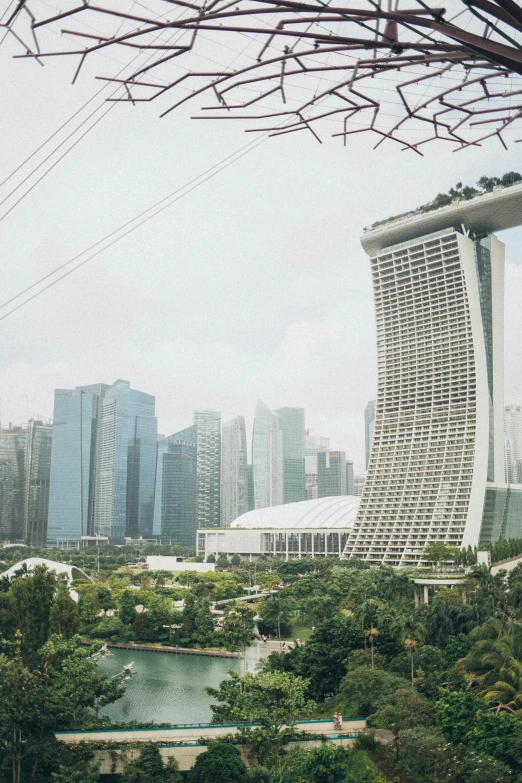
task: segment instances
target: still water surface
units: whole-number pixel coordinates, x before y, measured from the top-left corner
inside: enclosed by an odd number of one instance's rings
[[[202,723],[211,721],[212,715],[210,708],[211,698],[205,691],[205,686],[217,687],[222,680],[226,678],[229,668],[237,669],[237,660],[224,658],[177,654],[169,654],[112,648],[109,656],[99,661],[99,671],[110,676],[121,671],[124,665],[133,661],[136,675],[125,683],[126,693],[120,700],[104,708],[100,712],[115,721],[131,721],[182,723]]]

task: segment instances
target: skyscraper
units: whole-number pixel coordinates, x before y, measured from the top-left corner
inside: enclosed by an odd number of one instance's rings
[[[222,426],[221,475],[221,525],[228,525],[237,518],[248,511],[248,482],[247,453],[245,420],[243,416],[238,416]]]
[[[221,450],[221,413],[207,410],[197,410],[194,414],[194,423],[197,429],[197,528],[217,527],[220,525],[220,484]]]
[[[128,381],[118,380],[105,391],[102,406],[97,449],[97,486],[95,495],[94,532],[120,542],[126,535],[151,537],[153,523],[157,438],[157,421],[155,417],[155,398],[148,394],[131,389]]]
[[[316,499],[318,496],[318,488],[317,484],[318,468],[317,457],[318,453],[329,451],[330,445],[329,438],[320,436],[313,436],[309,434],[309,430],[306,430],[305,435],[305,491],[307,500]]]
[[[322,452],[317,454],[318,468],[318,498],[342,495],[346,495],[346,459],[345,452],[341,451]]]
[[[352,496],[355,494],[354,469],[353,465],[353,461],[346,460],[346,494]]]
[[[94,530],[94,505],[96,485],[96,469],[97,439],[102,401],[105,392],[109,387],[105,384],[97,384],[73,389],[55,389],[49,500],[49,516],[47,538],[50,543],[65,539],[78,539],[83,535],[92,535]]]
[[[197,526],[197,431],[195,425],[158,441],[154,512],[153,535],[183,546],[194,546]]]
[[[298,502],[306,499],[305,480],[305,413],[304,408],[296,408],[284,407],[275,411],[280,417],[283,440],[283,469],[284,503]]]
[[[371,447],[373,439],[375,418],[376,402],[377,401],[373,400],[367,403],[364,414],[365,426],[365,446],[366,468],[368,468],[370,457]]]
[[[36,420],[32,420],[28,423],[24,470],[25,487],[24,492],[24,539],[26,544],[34,546],[45,546],[47,537],[52,438],[52,426]]]
[[[392,565],[421,564],[425,546],[435,540],[459,547],[478,546],[487,482],[503,482],[503,287],[504,247],[489,231],[520,223],[521,187],[507,199],[494,193],[427,213],[384,222],[364,233],[362,243],[371,260],[377,327],[378,383],[373,447],[358,514],[346,546],[345,555]]]
[[[519,475],[518,464],[522,458],[522,405],[507,405],[504,410],[505,448],[506,452],[505,457],[505,482],[509,484],[519,482]]]
[[[20,426],[16,427],[9,426],[9,429],[0,429],[0,540],[8,540],[21,539],[24,534],[24,515],[25,469],[26,429]]]
[[[278,414],[271,411],[264,403],[259,400],[256,406],[252,443],[252,455],[254,498],[255,509],[279,505],[283,503],[283,437],[280,418]]]

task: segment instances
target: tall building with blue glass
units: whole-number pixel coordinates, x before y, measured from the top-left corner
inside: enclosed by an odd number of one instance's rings
[[[53,545],[60,540],[78,539],[83,535],[92,535],[94,528],[94,506],[96,487],[96,470],[97,440],[102,402],[105,392],[110,387],[106,384],[95,384],[68,389],[55,389],[50,480],[47,540]]]
[[[191,426],[173,435],[158,441],[157,450],[156,482],[154,512],[153,535],[183,546],[194,546],[197,526],[197,427]]]
[[[97,441],[97,483],[94,508],[94,534],[104,535],[115,541],[122,541],[126,535],[151,537],[153,525],[157,440],[157,420],[155,416],[155,398],[151,395],[132,389],[128,381],[119,380],[106,390],[102,403]]]
[[[283,447],[283,474],[284,504],[306,500],[305,471],[305,413],[304,408],[295,408],[285,407],[274,411],[279,415],[281,424]]]

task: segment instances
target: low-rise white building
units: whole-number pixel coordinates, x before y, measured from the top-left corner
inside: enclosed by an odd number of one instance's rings
[[[262,555],[279,557],[285,560],[306,557],[340,557],[357,513],[360,498],[351,496],[337,496],[310,500],[251,511],[236,519],[229,528],[199,529],[197,533],[197,555],[204,555],[205,561],[211,553],[217,558],[224,554],[228,558],[237,553],[242,559],[253,560]]]
[[[182,561],[175,556],[146,556],[146,562],[148,569],[152,571],[161,570],[176,572],[183,572],[187,571],[200,572],[207,572],[215,570],[215,564],[211,563],[199,563]]]

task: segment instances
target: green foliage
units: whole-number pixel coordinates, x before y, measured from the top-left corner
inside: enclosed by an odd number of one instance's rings
[[[343,783],[346,779],[348,772],[349,766],[346,752],[343,748],[332,743],[323,743],[318,747],[313,749],[306,757],[299,769],[300,776],[305,780],[315,783]]]
[[[347,775],[345,779],[345,783],[386,783],[386,779],[372,761],[369,755],[366,751],[359,748],[355,748],[348,753]]]
[[[214,563],[216,562],[216,558],[215,557],[212,553],[208,555],[206,563]]]
[[[382,728],[390,730],[396,735],[401,731],[422,726],[431,726],[435,723],[432,705],[428,700],[412,688],[400,688],[385,698],[376,712],[369,716],[369,725],[378,728]]]
[[[367,716],[376,712],[384,703],[389,696],[399,689],[407,689],[411,686],[405,679],[380,669],[367,666],[361,666],[355,670],[348,672],[341,683],[338,694],[334,700],[335,706],[348,716]]]
[[[141,749],[139,757],[125,764],[123,772],[121,776],[122,783],[180,783],[182,778],[177,761],[173,757],[169,758],[166,767],[164,764],[159,750],[154,744],[147,744]]]
[[[71,598],[69,588],[65,580],[59,580],[49,615],[49,629],[52,634],[60,634],[68,638],[72,637],[76,633],[78,626],[78,610],[76,604]]]
[[[239,555],[238,554],[234,554],[231,559],[231,565],[234,567],[239,567],[241,564],[241,559]]]
[[[247,783],[248,778],[246,767],[240,756],[238,749],[232,743],[214,743],[208,746],[208,750],[198,756],[195,763],[188,776],[189,783]]]
[[[223,619],[222,625],[223,629],[223,635],[227,649],[231,651],[238,651],[242,650],[255,638],[254,625],[255,611],[244,603],[238,603],[235,605],[229,605],[229,608]]]
[[[98,783],[99,777],[99,764],[92,765],[86,770],[80,770],[60,765],[59,771],[51,773],[51,783]]]
[[[341,615],[334,615],[317,625],[308,642],[296,657],[295,662],[295,672],[310,679],[308,695],[317,701],[334,695],[345,672],[345,661],[351,650],[363,648],[364,640],[363,632],[353,617],[345,617]]]
[[[119,605],[119,620],[126,625],[131,625],[136,617],[136,598],[133,591],[125,590],[121,595]]]

